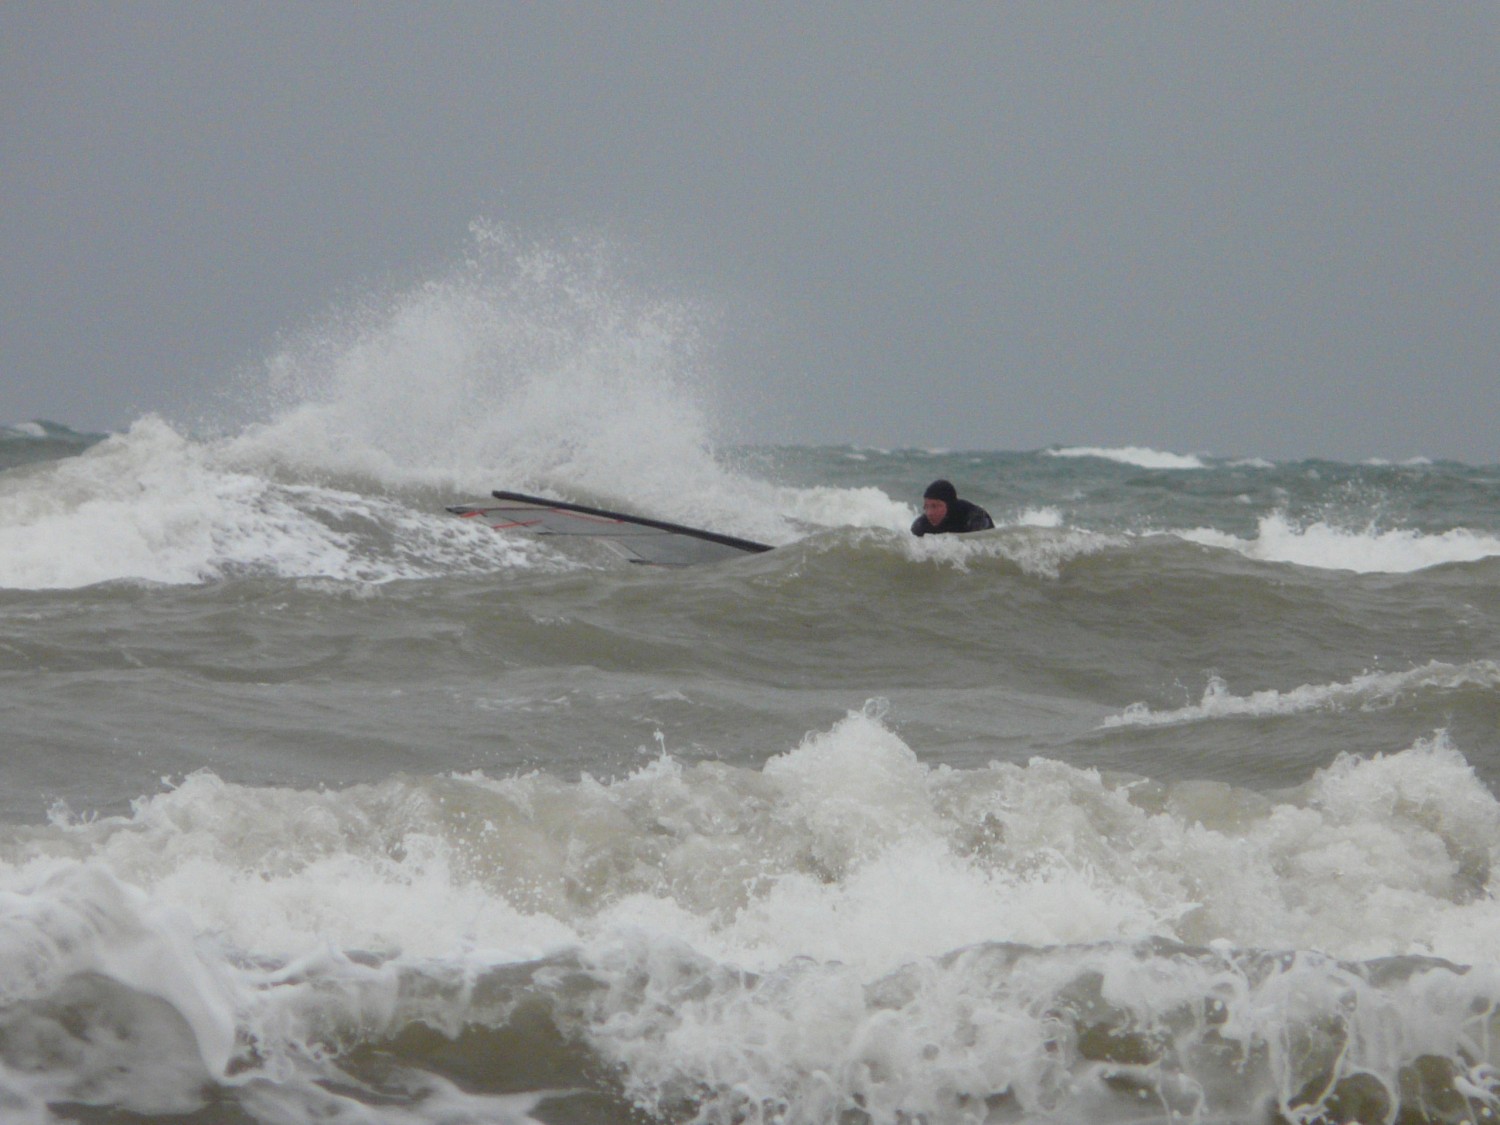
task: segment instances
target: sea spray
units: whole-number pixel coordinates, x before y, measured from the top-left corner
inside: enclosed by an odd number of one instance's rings
[[[602,239],[531,243],[500,227],[476,225],[469,255],[444,277],[340,310],[269,359],[246,392],[265,416],[234,443],[231,452],[256,463],[285,462],[305,471],[352,473],[395,487],[420,485],[487,495],[494,486],[629,503],[687,523],[722,518],[745,485],[715,448],[722,434],[711,345],[711,310],[655,289],[630,270],[624,252]]]

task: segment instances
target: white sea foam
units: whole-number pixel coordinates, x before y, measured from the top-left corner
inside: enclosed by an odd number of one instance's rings
[[[1004,524],[1005,534],[984,533],[975,535],[907,537],[902,540],[904,552],[914,561],[945,564],[963,570],[986,559],[1007,559],[1031,577],[1054,579],[1060,577],[1063,567],[1074,560],[1120,548],[1129,544],[1129,537],[1060,526],[1061,516],[1050,509],[1025,513],[1015,524]]]
[[[1159,451],[1143,447],[1128,446],[1117,448],[1087,447],[1071,447],[1046,450],[1048,456],[1068,458],[1100,458],[1147,469],[1168,470],[1202,469],[1207,467],[1200,457]]]
[[[22,884],[0,895],[0,997],[9,1014],[65,996],[74,983],[93,975],[114,983],[120,990],[100,1005],[115,1028],[76,1048],[70,1066],[55,1074],[37,1064],[18,1084],[37,1101],[105,1100],[142,1114],[185,1112],[195,1108],[201,1083],[225,1072],[235,1048],[234,974],[218,959],[198,954],[191,919],[179,908],[113,878],[100,866],[64,865],[32,885]],[[32,1057],[46,1060],[49,1051],[38,1043]],[[7,1064],[14,1061],[14,1048],[5,1052]]]
[[[1460,528],[1435,534],[1402,529],[1380,530],[1371,526],[1357,531],[1318,521],[1298,528],[1279,512],[1260,518],[1256,537],[1247,540],[1215,529],[1201,528],[1173,532],[1180,538],[1203,545],[1231,550],[1260,561],[1281,562],[1322,569],[1346,570],[1362,573],[1408,573],[1447,563],[1470,562],[1500,555],[1500,537]]]
[[[116,579],[187,585],[245,574],[371,582],[525,565],[547,556],[532,541],[506,541],[443,514],[418,512],[396,500],[312,484],[284,483],[234,465],[217,444],[188,440],[158,418],[148,418],[76,457],[47,464],[37,471],[0,477],[0,588],[73,588]]]
[[[1362,957],[1429,951],[1471,962],[1488,956],[1473,927],[1449,925],[1469,914],[1500,926],[1500,908],[1456,897],[1451,851],[1500,856],[1500,808],[1444,738],[1369,763],[1348,759],[1317,777],[1304,803],[1276,805],[1226,789],[1221,811],[1187,785],[1180,811],[1151,812],[1092,772],[1045,761],[965,771],[928,767],[877,717],[858,713],[753,772],[710,763],[688,767],[667,758],[615,783],[469,777],[422,783],[399,779],[336,793],[243,788],[201,773],[121,819],[60,824],[54,845],[159,897],[242,948],[290,956],[330,940],[345,948],[396,950],[427,957],[477,943],[515,959],[635,922],[643,896],[694,920],[680,936],[709,943],[715,957],[764,968],[801,955],[834,956],[875,974],[970,941],[1083,942],[1158,934],[1201,943],[1222,938]],[[1338,851],[1359,842],[1364,889],[1343,887],[1307,849]],[[13,892],[59,861],[39,858],[22,861],[12,847],[2,883]],[[1360,896],[1382,887],[1420,898],[1424,909],[1399,916]],[[874,925],[893,902],[929,904]],[[1307,867],[1302,883],[1284,881],[1289,859]]]
[[[1368,458],[1362,464],[1373,467],[1386,467],[1393,466],[1418,468],[1431,466],[1434,462],[1430,458],[1422,456],[1415,456],[1404,460],[1394,461],[1378,458]]]
[[[471,521],[457,520],[443,510],[442,492],[389,490],[361,479],[344,488],[320,481],[304,462],[289,469],[284,457],[263,445],[267,429],[228,439],[194,440],[157,417],[149,417],[75,457],[0,477],[0,588],[61,589],[121,580],[188,585],[250,575],[372,583],[531,568],[563,569],[578,565],[534,537],[499,535]],[[634,509],[784,542],[818,527],[849,526],[906,530],[913,509],[876,488],[786,488],[725,472],[699,478],[668,512]],[[724,505],[740,504],[738,520],[724,518]],[[278,429],[278,441],[290,441],[288,429]]]
[[[944,1120],[961,1112],[964,1091],[1008,1096],[1023,1121],[1054,1110],[1094,1117],[1121,1068],[1080,1043],[1083,1035],[1180,1036],[1182,1049],[1131,1070],[1161,1097],[1208,1109],[1204,1084],[1225,1083],[1247,1112],[1271,1097],[1284,1105],[1307,1084],[1306,1065],[1373,1075],[1396,1091],[1401,1068],[1423,1053],[1457,1059],[1473,1013],[1500,999],[1500,908],[1489,891],[1500,856],[1500,805],[1443,736],[1375,760],[1340,758],[1293,800],[1186,782],[1147,800],[1090,772],[1043,760],[964,771],[925,765],[873,709],[849,717],[754,770],[662,758],[613,783],[547,777],[400,779],[335,792],[245,788],[200,773],[120,818],[59,822],[0,844],[0,926],[7,986],[13,998],[44,997],[78,969],[167,1000],[184,1018],[202,1066],[137,1105],[171,1106],[205,1074],[242,1086],[273,1070],[278,1081],[252,1096],[338,1100],[325,1084],[298,1082],[327,1038],[383,1041],[414,1020],[452,1032],[487,1019],[476,981],[507,966],[574,963],[587,984],[568,984],[568,972],[527,969],[533,996],[555,990],[580,1039],[613,1065],[634,1101],[658,1112],[690,1096],[710,1121],[744,1117],[749,1106],[782,1105],[789,1120],[818,1120],[855,1098],[880,1122],[921,1111]],[[1465,975],[1419,964],[1382,982],[1337,960],[1432,954],[1475,967]],[[1277,1052],[1332,1018],[1351,1029],[1343,1053]],[[1219,1073],[1207,1037],[1259,1062]],[[229,1027],[256,1052],[225,1066]],[[1256,949],[1307,951],[1269,960]]]
[[[1045,506],[1027,508],[1017,515],[1013,522],[1017,526],[1059,529],[1063,524],[1063,515],[1056,507]]]
[[[881,489],[873,487],[847,488],[817,486],[801,488],[781,488],[764,490],[756,499],[773,507],[788,519],[801,524],[824,528],[841,527],[880,528],[905,531],[916,515],[908,503],[893,499]]]
[[[1434,661],[1423,666],[1400,672],[1367,672],[1342,683],[1301,686],[1284,692],[1269,688],[1241,696],[1233,694],[1223,679],[1212,675],[1198,704],[1167,710],[1154,710],[1144,703],[1132,703],[1122,714],[1106,717],[1102,727],[1163,726],[1217,719],[1284,716],[1317,711],[1340,711],[1352,708],[1375,709],[1392,706],[1404,698],[1423,693],[1449,692],[1471,687],[1492,690],[1500,689],[1500,663],[1481,661],[1460,666]]]

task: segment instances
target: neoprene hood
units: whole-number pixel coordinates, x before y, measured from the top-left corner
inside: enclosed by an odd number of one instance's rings
[[[954,504],[958,499],[955,486],[946,479],[940,479],[933,482],[928,486],[923,495],[924,499],[935,499],[949,505]]]

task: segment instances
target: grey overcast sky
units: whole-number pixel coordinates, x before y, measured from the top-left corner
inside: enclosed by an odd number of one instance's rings
[[[1053,444],[1134,445],[1226,455],[1500,459],[1500,4],[1490,3],[695,3],[96,3],[8,0],[0,19],[0,423],[43,416],[81,428],[115,429],[213,385],[360,287],[433,269],[461,254],[474,219],[537,231],[608,230],[648,250],[668,284],[723,309],[718,377],[759,389],[748,437],[772,441],[1025,450]]]

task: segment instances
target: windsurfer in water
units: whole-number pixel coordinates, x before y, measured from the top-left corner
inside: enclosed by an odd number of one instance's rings
[[[923,513],[912,525],[911,532],[919,537],[929,534],[966,533],[994,528],[993,521],[988,512],[977,504],[958,498],[954,484],[941,478],[930,484],[924,492]]]

